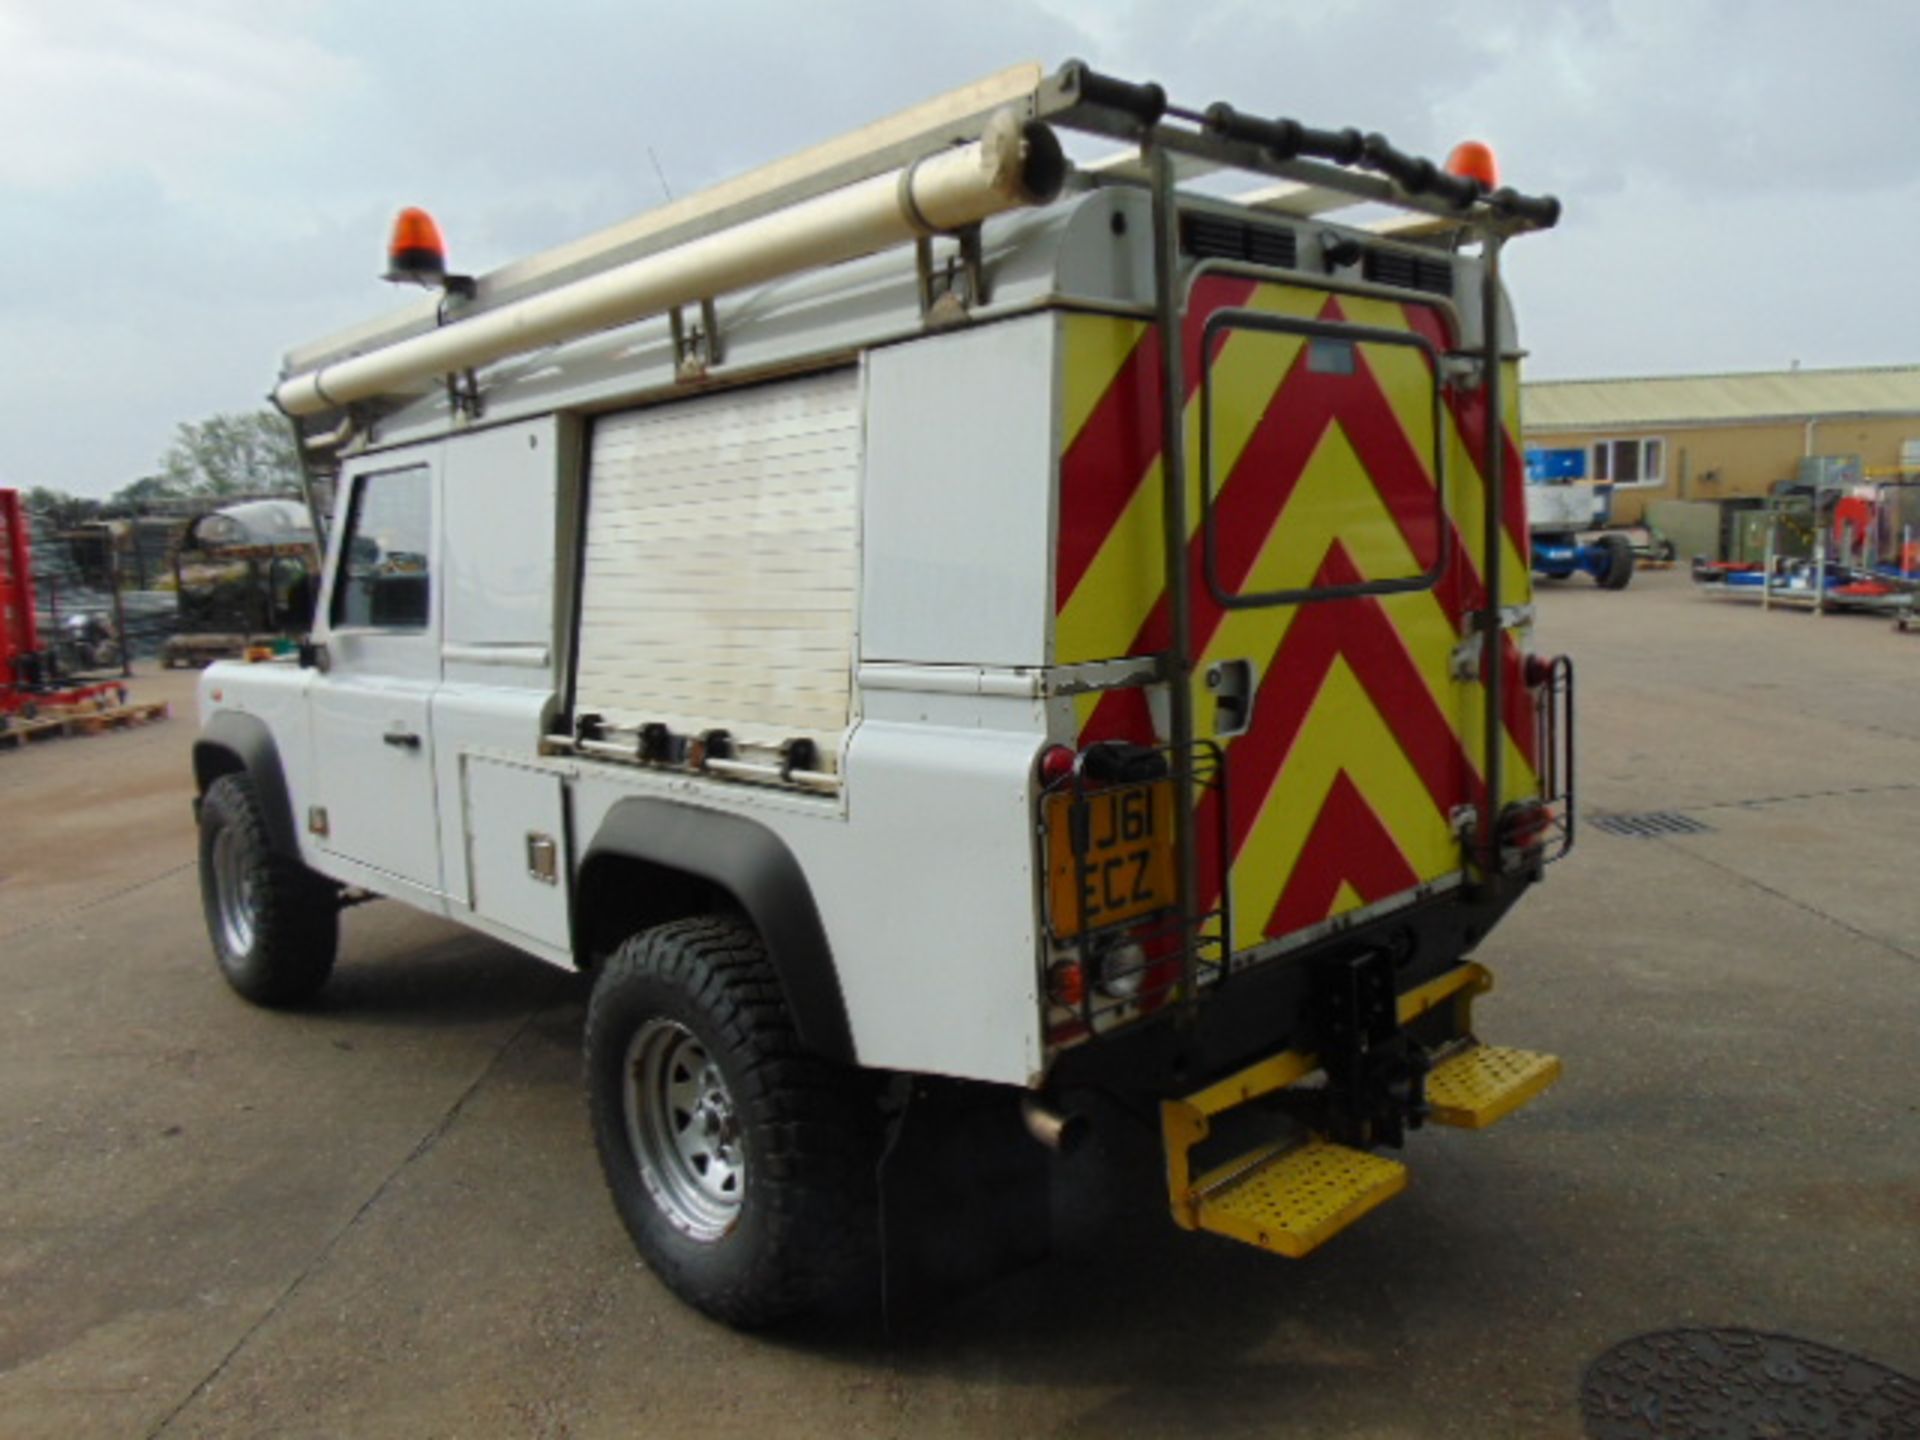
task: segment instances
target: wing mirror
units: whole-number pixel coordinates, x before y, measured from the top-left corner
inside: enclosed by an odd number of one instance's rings
[[[330,670],[330,657],[326,644],[309,639],[302,639],[298,644],[298,661],[300,668],[317,670],[323,674]]]

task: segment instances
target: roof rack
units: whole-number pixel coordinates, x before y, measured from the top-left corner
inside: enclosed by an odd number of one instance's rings
[[[1200,112],[1171,104],[1159,84],[1119,81],[1071,60],[1049,76],[1038,63],[1019,64],[860,129],[567,244],[509,263],[479,278],[472,297],[429,300],[289,352],[282,375],[287,381],[430,334],[457,328],[489,314],[772,216],[920,161],[952,146],[980,142],[999,115],[1128,142],[1135,148],[1087,167],[1087,173],[1104,182],[1146,182],[1153,148],[1169,152],[1177,181],[1226,170],[1256,173],[1276,183],[1228,200],[1289,215],[1320,216],[1357,205],[1388,205],[1409,213],[1372,227],[1395,238],[1414,238],[1438,229],[1496,228],[1505,234],[1550,226],[1558,219],[1559,202],[1503,189],[1487,192],[1478,182],[1449,174],[1430,160],[1402,153],[1378,133],[1314,129],[1291,119],[1258,117],[1219,102]],[[336,408],[324,386],[308,386],[297,409],[310,414]],[[816,257],[815,264],[851,256]]]
[[[1383,204],[1445,220],[1456,226],[1493,224],[1507,234],[1553,226],[1561,210],[1554,196],[1528,196],[1508,186],[1490,190],[1475,180],[1452,174],[1432,160],[1402,152],[1382,134],[1354,129],[1321,130],[1286,117],[1265,118],[1217,102],[1200,111],[1174,105],[1159,84],[1128,82],[1094,72],[1082,62],[1070,61],[1042,83],[1035,97],[1035,118],[1065,127],[1138,143],[1144,153],[1132,164],[1117,156],[1108,172],[1145,180],[1149,164],[1143,150],[1150,143],[1173,154],[1177,178],[1228,169],[1256,172],[1289,183],[1292,188],[1274,188],[1263,195],[1267,206],[1311,215],[1355,204]]]

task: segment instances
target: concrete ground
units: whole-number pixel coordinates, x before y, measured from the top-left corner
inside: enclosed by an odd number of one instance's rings
[[[1711,828],[1679,839],[1624,839],[1586,828],[1574,854],[1481,950],[1502,984],[1479,1012],[1490,1038],[1561,1053],[1567,1078],[1537,1105],[1487,1135],[1427,1131],[1413,1139],[1411,1190],[1303,1263],[1175,1231],[1150,1192],[1121,1196],[1051,1264],[1008,1280],[893,1339],[836,1331],[744,1338],[676,1303],[637,1263],[604,1197],[578,1091],[582,986],[498,946],[386,904],[349,912],[340,971],[318,1011],[290,1016],[249,1009],[217,980],[201,930],[187,803],[190,702],[167,725],[0,755],[0,1435],[33,1436],[1187,1435],[1573,1437],[1582,1366],[1616,1341],[1653,1328],[1713,1324],[1793,1332],[1920,1374],[1920,640],[1866,619],[1762,614],[1695,597],[1681,574],[1659,574],[1618,595],[1575,582],[1542,593],[1540,644],[1578,659],[1583,799],[1591,812],[1678,808]],[[190,677],[153,676],[136,695],[189,701]]]

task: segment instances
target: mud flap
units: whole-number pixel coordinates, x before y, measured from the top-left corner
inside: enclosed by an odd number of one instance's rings
[[[898,1329],[1004,1277],[1046,1259],[1051,1251],[1050,1191],[1052,1155],[1026,1130],[1019,1111],[1020,1092],[1009,1088],[935,1079],[916,1080],[906,1107],[895,1122],[879,1168],[883,1320],[889,1330]]]

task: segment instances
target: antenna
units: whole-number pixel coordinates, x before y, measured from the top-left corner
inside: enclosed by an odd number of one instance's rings
[[[668,201],[673,201],[673,193],[653,148],[650,144],[647,148],[647,153],[659,183]]]

